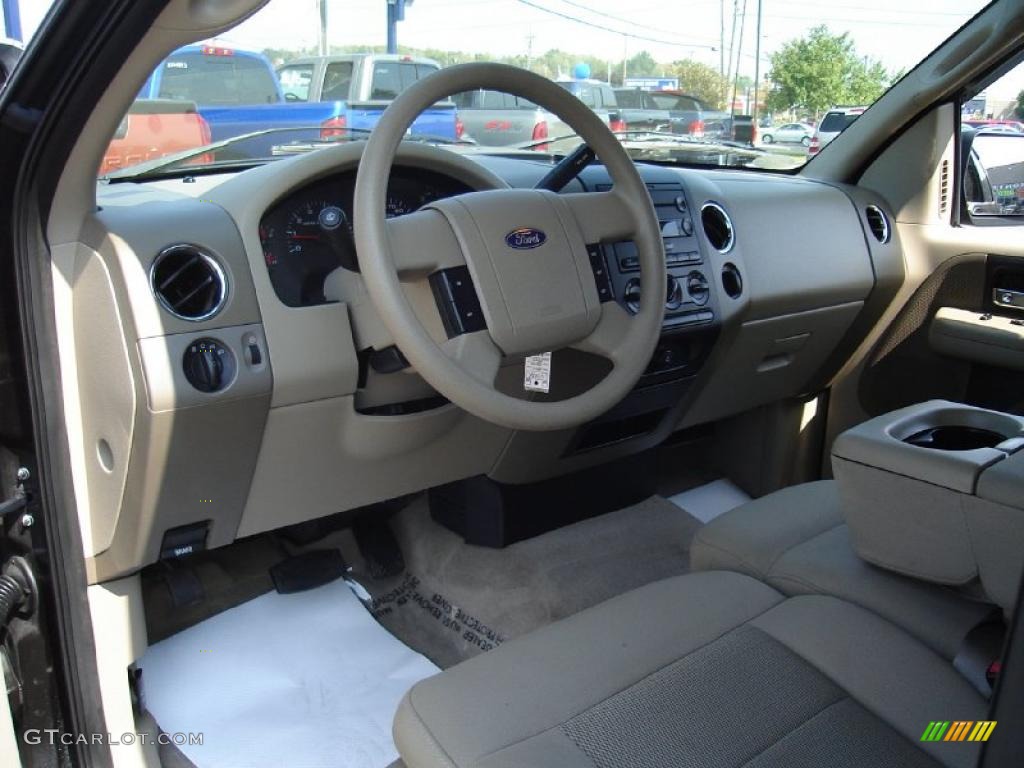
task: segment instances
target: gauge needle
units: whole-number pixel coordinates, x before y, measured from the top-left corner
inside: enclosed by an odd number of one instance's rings
[[[309,240],[316,241],[321,239],[318,235],[303,235],[296,234],[292,235],[289,235],[289,239],[296,240]]]

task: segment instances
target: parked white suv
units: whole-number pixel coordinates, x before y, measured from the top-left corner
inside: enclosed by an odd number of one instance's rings
[[[853,122],[868,107],[864,106],[847,106],[845,107],[835,107],[828,111],[820,122],[808,148],[808,156],[814,156]]]

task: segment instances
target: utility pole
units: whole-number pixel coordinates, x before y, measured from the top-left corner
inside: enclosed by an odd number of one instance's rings
[[[740,20],[740,28],[738,44],[737,44],[735,69],[733,75],[732,104],[730,110],[731,114],[735,115],[735,103],[737,96],[739,71],[742,53],[744,31],[747,0],[743,0],[743,5],[742,14]]]
[[[762,0],[757,0],[757,13],[756,34],[755,57],[754,98],[753,118],[756,127],[759,114],[759,91],[760,79],[761,47],[762,25]]]
[[[622,86],[625,86],[627,75],[627,65],[628,43],[628,36],[624,34],[623,37],[623,49],[622,72]]]
[[[729,88],[729,83],[733,81],[732,71],[736,38],[736,24],[739,13],[739,0],[734,0],[734,4],[732,20],[732,25],[729,49],[728,66],[725,73],[725,80],[723,84],[723,101],[728,100]]]
[[[535,36],[531,26],[526,37],[527,41],[527,63],[526,70],[532,70],[533,50],[533,44]]]
[[[328,55],[327,44],[327,0],[317,0],[319,22],[318,45],[318,51],[320,56],[324,56]]]

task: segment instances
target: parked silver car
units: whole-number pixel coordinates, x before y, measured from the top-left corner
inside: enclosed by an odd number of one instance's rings
[[[762,133],[762,143],[766,144],[779,143],[796,143],[809,146],[815,131],[814,126],[806,123],[795,122],[765,128]]]

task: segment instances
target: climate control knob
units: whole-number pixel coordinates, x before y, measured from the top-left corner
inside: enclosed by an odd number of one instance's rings
[[[670,274],[667,278],[667,282],[666,301],[665,306],[667,311],[675,311],[683,304],[684,300],[683,290],[682,286],[677,278]]]
[[[710,294],[709,285],[707,279],[701,272],[694,270],[687,275],[686,282],[686,289],[691,301],[698,305],[704,305],[708,302]]]

